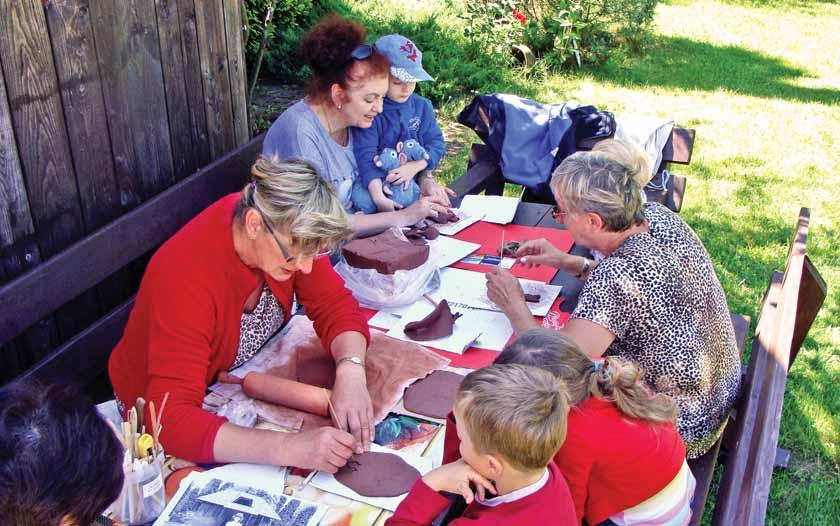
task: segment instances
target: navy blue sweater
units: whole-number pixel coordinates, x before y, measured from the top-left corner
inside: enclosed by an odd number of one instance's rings
[[[385,177],[386,173],[375,165],[373,158],[380,153],[383,148],[396,148],[397,142],[415,139],[425,148],[429,156],[427,169],[431,170],[437,167],[445,153],[444,137],[435,117],[430,100],[413,93],[405,103],[398,103],[386,98],[383,105],[383,112],[376,116],[370,128],[352,128],[354,149],[360,178],[366,189],[373,179]]]

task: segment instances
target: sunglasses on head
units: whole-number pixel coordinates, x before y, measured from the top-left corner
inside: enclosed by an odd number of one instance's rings
[[[350,54],[350,58],[357,60],[363,60],[368,58],[372,55],[374,50],[374,46],[366,43],[365,44],[361,44],[354,48]]]

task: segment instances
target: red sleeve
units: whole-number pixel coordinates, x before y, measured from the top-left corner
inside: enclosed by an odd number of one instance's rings
[[[202,402],[205,395],[207,378],[212,356],[211,333],[218,321],[212,294],[198,283],[178,280],[177,273],[156,272],[151,276],[154,283],[144,303],[148,311],[148,381],[145,394],[147,422],[151,422],[148,402],[153,400],[158,411],[165,393],[170,392],[161,423],[162,429],[160,440],[168,454],[196,462],[212,462],[214,441],[219,428],[226,422],[225,418],[214,415],[202,409]]]
[[[457,434],[456,421],[454,417],[454,413],[450,411],[450,412],[447,416],[444,441],[444,450],[442,464],[447,464],[460,459],[460,440]]]
[[[570,433],[562,446],[555,456],[554,461],[568,484],[569,490],[574,504],[576,516],[579,522],[584,516],[586,503],[588,496],[588,488],[590,475],[595,458],[592,451],[587,447],[585,437],[579,436],[575,433]],[[569,426],[569,429],[580,429],[582,424],[578,421]]]
[[[319,336],[325,349],[330,350],[333,339],[342,332],[360,332],[369,343],[370,337],[367,323],[356,300],[345,286],[343,281],[332,267],[328,257],[324,256],[316,259],[313,263],[312,271],[308,274],[299,273],[295,277],[295,292],[300,303],[306,307],[306,314],[313,322],[315,331]]]
[[[451,505],[451,501],[446,497],[435,491],[420,479],[414,484],[406,497],[398,506],[393,516],[385,522],[385,526],[431,525],[433,521]]]

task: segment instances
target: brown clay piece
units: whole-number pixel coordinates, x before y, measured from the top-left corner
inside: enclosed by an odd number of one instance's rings
[[[524,294],[525,300],[526,302],[535,303],[539,303],[541,298],[541,295],[537,294],[526,294],[528,293]]]
[[[416,382],[406,389],[403,399],[405,409],[412,412],[434,418],[445,418],[452,409],[458,388],[463,380],[464,376],[450,371],[442,371],[438,370],[423,379]]]
[[[502,246],[501,252],[502,256],[514,257],[518,249],[520,248],[521,242],[513,240],[505,243]]]
[[[371,451],[360,454],[353,455],[346,465],[337,471],[334,476],[337,481],[361,495],[368,497],[395,497],[408,492],[412,486],[421,476],[419,471],[397,455],[389,453]]]
[[[417,341],[427,341],[445,337],[452,334],[454,323],[461,315],[460,313],[453,314],[446,300],[441,300],[435,309],[423,319],[406,324],[403,331],[410,339]]]

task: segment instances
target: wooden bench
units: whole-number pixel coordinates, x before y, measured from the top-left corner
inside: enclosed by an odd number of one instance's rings
[[[826,284],[807,255],[807,238],[810,215],[809,209],[802,208],[789,252],[784,272],[775,271],[769,282],[760,311],[748,367],[742,382],[740,397],[723,441],[726,452],[722,476],[716,498],[712,524],[717,525],[764,525],[773,471],[779,457],[777,446],[787,374],[826,296],[827,290]]]
[[[109,276],[156,248],[202,210],[222,196],[240,190],[249,177],[250,167],[261,151],[263,136],[259,136],[180,182],[31,270],[0,287],[0,304],[15,306],[0,310],[0,345],[10,340],[64,304],[100,283]],[[106,370],[110,352],[121,337],[133,304],[132,297],[51,352],[18,378],[46,383],[51,382],[72,383],[80,386],[95,399],[112,398]]]
[[[499,165],[499,160],[491,148],[485,145],[476,143],[471,146],[467,172],[449,185],[460,195],[484,193],[488,195],[503,195],[505,181]],[[655,181],[672,164],[681,164],[686,165],[690,163],[696,134],[695,130],[676,127],[663,148],[663,157]],[[686,177],[671,175],[664,191],[647,187],[645,191],[649,201],[660,202],[677,213],[681,208],[686,186]],[[551,205],[529,191],[525,188],[522,195],[522,200],[530,202],[543,202]],[[582,150],[591,149],[597,141],[592,142],[582,142],[577,146]]]

